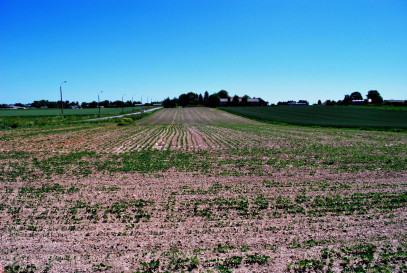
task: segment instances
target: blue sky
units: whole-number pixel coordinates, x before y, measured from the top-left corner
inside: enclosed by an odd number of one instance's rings
[[[407,1],[377,0],[264,1],[260,0],[174,0],[170,1],[150,0],[141,1],[69,0],[0,0],[0,103],[30,102],[34,100],[45,99],[55,101],[59,99],[59,83],[68,80],[63,86],[64,99],[78,102],[97,100],[97,93],[102,90],[101,99],[116,100],[125,94],[125,99],[147,97],[159,100],[191,91],[198,93],[214,93],[224,88],[231,94],[259,96],[272,103],[280,101],[306,99],[312,102],[329,99],[340,99],[354,91],[359,91],[365,96],[368,90],[377,89],[385,99],[407,99]]]

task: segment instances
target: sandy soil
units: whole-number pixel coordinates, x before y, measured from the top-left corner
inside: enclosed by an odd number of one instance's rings
[[[406,223],[407,217],[407,170],[403,169],[364,169],[349,172],[329,166],[321,167],[313,163],[324,164],[325,157],[338,146],[345,150],[361,146],[360,150],[373,149],[365,154],[401,156],[406,152],[406,138],[404,134],[265,125],[208,108],[168,109],[157,112],[141,123],[119,128],[116,124],[94,125],[82,125],[61,129],[26,129],[0,132],[0,166],[2,172],[11,174],[17,163],[26,166],[28,172],[33,160],[31,153],[39,153],[45,158],[58,154],[67,155],[82,151],[91,151],[106,156],[113,154],[119,157],[133,151],[164,150],[188,152],[208,151],[204,160],[212,156],[221,157],[211,171],[178,172],[175,168],[148,173],[130,173],[95,171],[90,174],[70,175],[67,171],[50,175],[40,172],[31,174],[29,178],[3,180],[0,185],[0,264],[7,266],[8,273],[20,266],[20,272],[34,268],[34,272],[223,272],[340,272],[346,259],[351,270],[360,266],[367,271],[373,271],[373,266],[381,266],[395,272],[403,272],[407,267],[406,255],[407,247]],[[239,157],[259,160],[250,165],[233,165],[235,175],[221,173],[231,169],[230,161]],[[262,166],[274,158],[289,162],[284,167]],[[257,165],[267,171],[267,175],[247,175],[249,169]],[[370,247],[375,251],[371,258],[357,246]],[[256,147],[271,151],[271,155],[262,154],[256,157]],[[305,167],[296,167],[293,161],[304,160]],[[247,154],[239,154],[242,148],[247,149]],[[330,253],[325,258],[324,249]]]
[[[269,177],[196,177],[186,174],[168,172],[157,178],[135,174],[95,177],[77,180],[66,177],[56,177],[51,180],[26,183],[12,183],[2,186],[5,195],[4,187],[14,195],[3,201],[3,205],[14,209],[21,203],[21,210],[16,214],[2,213],[1,224],[3,228],[1,239],[2,260],[7,264],[16,259],[24,262],[24,257],[29,257],[29,262],[43,268],[51,260],[52,272],[93,271],[92,265],[107,264],[112,267],[109,272],[133,272],[142,268],[139,263],[159,258],[163,266],[172,269],[167,252],[191,258],[196,255],[200,262],[199,269],[210,268],[215,269],[211,260],[253,254],[270,256],[270,262],[265,266],[242,264],[236,272],[266,272],[272,269],[276,272],[283,272],[289,263],[301,258],[307,258],[318,254],[323,247],[367,241],[380,245],[386,242],[399,243],[394,239],[405,234],[406,207],[386,213],[370,212],[371,218],[356,214],[348,215],[329,215],[318,217],[288,214],[276,218],[268,216],[276,210],[270,205],[257,215],[242,215],[236,207],[231,206],[225,211],[218,207],[211,206],[212,217],[208,218],[204,214],[194,213],[194,207],[199,204],[197,210],[204,210],[211,201],[218,199],[245,199],[253,206],[253,198],[262,195],[267,200],[271,200],[278,195],[292,200],[304,190],[301,182],[311,180],[315,186],[320,182],[335,183],[337,175],[322,172],[312,176],[302,173],[293,177],[283,172]],[[405,191],[407,174],[403,172],[394,177],[395,173],[362,173],[355,175],[342,175],[341,182],[351,187],[345,190],[326,190],[312,191],[308,196],[335,194],[350,194],[358,188],[369,185],[374,187],[357,192],[366,193],[378,191],[375,185],[388,183],[390,177],[393,187],[385,192]],[[145,218],[138,222],[134,220],[134,210],[127,208],[120,212],[122,216],[112,212],[104,219],[106,212],[111,205],[134,200],[144,200],[150,202],[142,209],[152,214],[149,219]],[[58,183],[63,189],[78,188],[73,192],[50,192],[45,194],[23,191],[28,187],[39,188],[43,185],[54,185]],[[312,248],[292,247],[293,242],[300,242],[311,240],[326,242],[321,246]],[[273,179],[284,186],[269,187],[262,182]],[[231,247],[222,251],[216,249],[219,245]],[[76,204],[78,213],[72,214]],[[395,218],[387,218],[394,214]]]
[[[151,116],[142,121],[143,123],[152,124],[182,124],[186,125],[195,124],[217,124],[221,123],[234,124],[238,123],[241,124],[253,124],[254,122],[244,118],[211,108],[199,107],[195,107],[191,108],[171,108],[163,109]]]

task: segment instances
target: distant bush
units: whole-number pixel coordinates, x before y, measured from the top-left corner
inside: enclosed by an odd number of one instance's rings
[[[122,126],[130,124],[133,122],[133,119],[131,118],[124,117],[126,118],[121,118],[120,122],[117,124],[120,126]]]

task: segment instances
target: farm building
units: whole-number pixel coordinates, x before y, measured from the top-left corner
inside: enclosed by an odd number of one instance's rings
[[[260,98],[250,98],[252,99],[248,99],[248,104],[251,106],[267,106],[268,104],[269,103]]]
[[[255,97],[253,98],[249,98],[248,97],[246,106],[267,106],[268,104],[269,103],[260,98],[255,98]],[[232,103],[233,99],[234,98],[221,98],[220,101],[220,106],[228,106]],[[240,104],[242,103],[243,97],[238,97],[239,103]]]
[[[354,105],[363,105],[364,104],[364,100],[352,100],[351,104]]]
[[[8,109],[14,109],[12,110],[19,109],[29,109],[27,107],[23,106],[9,105]]]
[[[309,102],[305,100],[299,100],[298,102],[294,101],[288,101],[287,105],[294,106],[305,106],[309,105]]]

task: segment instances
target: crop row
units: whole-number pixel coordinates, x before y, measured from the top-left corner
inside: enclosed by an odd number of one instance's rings
[[[405,272],[407,269],[407,241],[405,241],[398,246],[386,245],[382,247],[378,247],[374,244],[368,244],[364,243],[360,244],[356,244],[349,246],[344,246],[338,249],[328,248],[324,248],[320,250],[320,254],[318,258],[303,259],[295,262],[288,265],[287,270],[289,272],[331,272],[335,269],[344,272]]]
[[[309,147],[298,147],[294,150],[284,149],[277,150],[255,149],[249,150],[245,149],[222,151],[214,151],[210,153],[206,151],[189,152],[165,150],[147,150],[118,153],[91,152],[87,151],[64,153],[42,152],[28,152],[18,151],[0,152],[0,181],[33,180],[55,174],[76,175],[87,175],[98,172],[160,172],[165,171],[173,167],[180,171],[189,172],[212,173],[219,175],[255,175],[269,174],[280,169],[292,170],[296,169],[311,170],[325,169],[350,172],[382,170],[393,170],[397,171],[406,170],[407,160],[403,155],[403,151],[396,148],[389,148],[386,153],[362,150],[353,148],[345,149],[330,147],[320,147],[325,150],[319,154],[313,153],[319,146],[311,146]]]
[[[178,208],[179,212],[185,210],[189,217],[202,217],[211,220],[215,220],[241,217],[246,218],[267,216],[273,218],[280,218],[288,215],[314,217],[367,214],[380,211],[386,213],[406,206],[407,202],[407,192],[395,193],[390,193],[381,192],[377,193],[357,193],[349,195],[317,196],[298,195],[293,199],[279,195],[277,198],[269,198],[262,195],[251,197],[240,196],[233,198],[195,199],[181,202]]]
[[[222,110],[232,113],[256,119],[268,121],[283,122],[293,124],[320,126],[370,128],[407,128],[407,111],[394,110],[388,109],[353,107],[326,107],[322,106],[304,107],[278,106],[274,107],[224,107]]]

